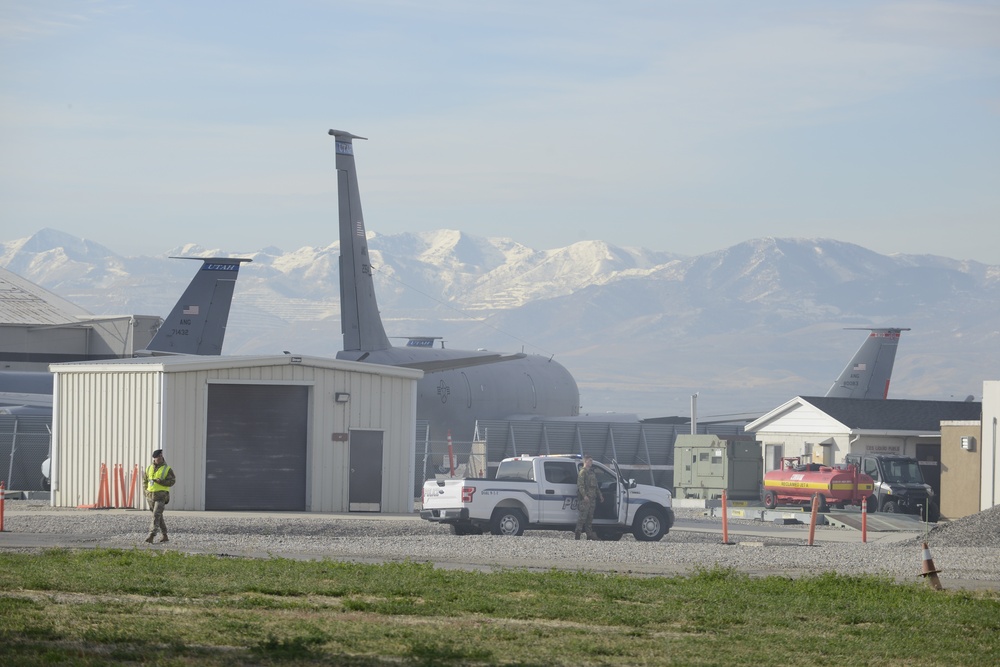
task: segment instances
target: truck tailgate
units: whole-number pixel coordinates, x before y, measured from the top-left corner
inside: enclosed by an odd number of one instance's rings
[[[463,497],[463,489],[466,480],[460,479],[445,479],[425,482],[423,489],[423,509],[451,508],[462,507],[466,501]]]

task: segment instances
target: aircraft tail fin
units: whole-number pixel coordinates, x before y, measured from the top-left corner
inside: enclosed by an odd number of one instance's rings
[[[374,351],[388,349],[391,345],[385,332],[376,301],[372,271],[368,248],[353,148],[353,139],[366,139],[348,132],[330,129],[328,134],[335,138],[339,209],[341,318],[344,351]]]
[[[870,333],[847,366],[827,393],[827,397],[871,399],[883,399],[887,398],[891,374],[901,332],[911,330],[907,328],[866,328]]]
[[[195,259],[203,261],[202,265],[173,309],[165,319],[144,352],[166,354],[221,355],[233,294],[241,263],[253,261],[245,258],[223,258],[177,257],[177,259]]]

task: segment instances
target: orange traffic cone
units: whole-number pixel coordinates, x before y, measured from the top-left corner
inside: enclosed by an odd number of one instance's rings
[[[934,590],[944,590],[937,575],[941,570],[936,569],[927,543],[923,542],[923,555],[922,572],[920,576],[928,578],[931,586]]]

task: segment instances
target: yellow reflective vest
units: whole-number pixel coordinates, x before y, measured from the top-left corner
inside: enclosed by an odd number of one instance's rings
[[[157,470],[154,464],[150,464],[146,470],[146,476],[148,480],[147,487],[147,492],[168,491],[171,488],[160,483],[160,482],[165,479],[170,469],[166,463]]]

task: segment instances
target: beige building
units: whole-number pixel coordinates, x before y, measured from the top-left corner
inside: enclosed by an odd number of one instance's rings
[[[97,502],[101,467],[121,465],[129,488],[133,471],[149,464],[152,450],[161,449],[179,479],[171,492],[170,510],[228,510],[412,512],[415,439],[416,381],[423,373],[410,369],[302,356],[281,355],[254,357],[166,356],[95,363],[83,362],[51,365],[55,377],[52,450],[52,505],[69,508]],[[137,507],[145,507],[141,492],[137,491]]]
[[[943,421],[941,427],[941,474],[942,484],[940,504],[943,517],[954,519],[980,512],[1000,504],[1000,457],[998,453],[998,421],[1000,417],[1000,381],[984,381],[981,419],[969,420]]]
[[[980,492],[983,474],[980,439],[982,429],[980,419],[966,421],[943,421],[941,425],[941,474],[942,486],[939,501],[941,516],[948,519],[954,519],[980,512]]]

